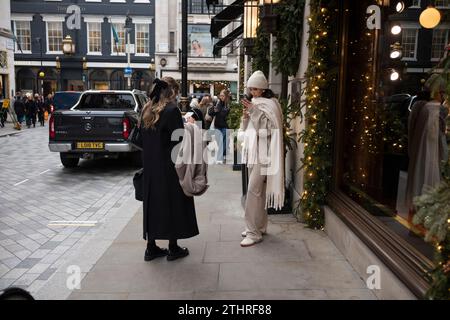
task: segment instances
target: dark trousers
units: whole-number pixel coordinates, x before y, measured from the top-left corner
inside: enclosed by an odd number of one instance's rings
[[[35,128],[36,122],[36,116],[35,114],[33,115],[27,115],[26,118],[26,123],[28,127],[30,127],[32,123]]]

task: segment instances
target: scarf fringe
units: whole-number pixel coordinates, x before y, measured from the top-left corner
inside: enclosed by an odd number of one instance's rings
[[[285,197],[284,193],[280,194],[270,194],[266,196],[266,198],[265,209],[272,208],[273,208],[276,210],[280,210],[283,208],[284,204]]]

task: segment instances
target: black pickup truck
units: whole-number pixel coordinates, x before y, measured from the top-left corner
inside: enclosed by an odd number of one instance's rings
[[[141,111],[148,99],[145,93],[137,90],[129,91],[96,91],[91,90],[83,92],[77,104],[69,110],[63,111],[55,111],[51,116],[49,122],[49,151],[60,153],[61,162],[64,167],[77,167],[80,158],[86,159],[105,158],[116,158],[120,155],[129,155],[133,164],[139,165],[141,158],[140,151],[130,144],[127,140],[131,131],[136,124]]]

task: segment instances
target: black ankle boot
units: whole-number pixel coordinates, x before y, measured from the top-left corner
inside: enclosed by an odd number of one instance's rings
[[[167,256],[169,252],[167,249],[162,249],[156,246],[157,247],[147,248],[145,252],[144,259],[146,261],[150,261],[156,258],[161,257]]]
[[[169,250],[167,257],[167,260],[170,261],[176,260],[176,259],[185,257],[190,254],[188,248],[176,246],[178,248]]]

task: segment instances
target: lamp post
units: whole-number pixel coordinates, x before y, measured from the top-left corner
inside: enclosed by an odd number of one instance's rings
[[[244,27],[243,44],[244,42],[245,55],[252,55],[252,50],[254,46],[254,41],[256,37],[256,32],[259,25],[259,0],[247,0],[244,5]]]
[[[127,62],[127,69],[130,70],[131,63],[130,48],[130,36],[132,28],[132,21],[131,16],[127,15],[125,23],[125,27],[124,27],[126,35],[126,40]],[[131,74],[127,74],[127,89],[131,90]]]
[[[36,40],[39,44],[40,48],[40,69],[38,75],[40,88],[39,92],[40,92],[42,96],[44,94],[43,89],[43,78],[45,77],[45,73],[43,70],[43,60],[42,43],[42,39],[39,37],[37,37]]]
[[[188,36],[187,28],[188,20],[188,0],[182,0],[182,39],[181,62],[181,94],[180,103],[182,111],[187,111],[189,102],[188,93],[188,83],[187,79],[188,71],[187,40]]]

